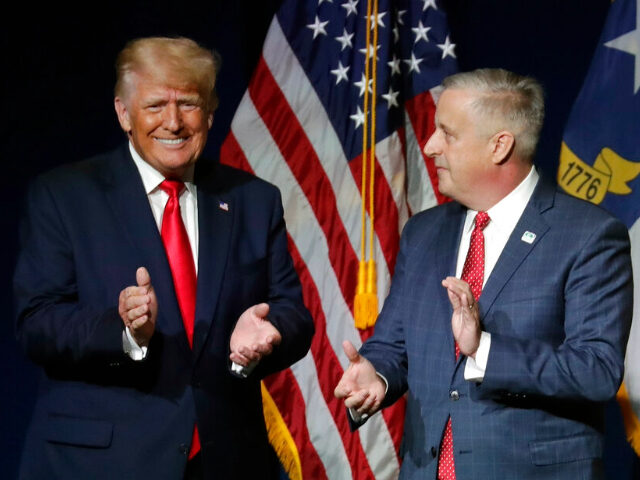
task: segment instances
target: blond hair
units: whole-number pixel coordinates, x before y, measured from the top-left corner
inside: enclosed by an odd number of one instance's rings
[[[147,76],[161,83],[177,88],[196,87],[204,102],[203,108],[210,113],[216,109],[218,102],[215,86],[216,78],[220,64],[220,58],[217,52],[206,49],[191,39],[180,37],[175,38],[163,37],[147,37],[130,41],[119,54],[116,61],[116,71],[117,79],[114,91],[115,96],[126,99],[131,91],[134,75]]]
[[[488,68],[454,74],[444,79],[443,86],[447,89],[458,89],[471,90],[478,93],[478,97],[472,103],[472,108],[486,121],[478,128],[485,129],[492,129],[491,135],[501,130],[509,130],[515,137],[515,153],[522,158],[531,160],[534,156],[544,118],[544,93],[542,87],[535,79],[517,74],[503,69],[488,69]]]

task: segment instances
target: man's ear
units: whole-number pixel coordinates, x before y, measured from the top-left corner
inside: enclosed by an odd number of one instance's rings
[[[131,132],[132,128],[128,110],[124,102],[120,97],[116,96],[114,100],[114,104],[118,119],[122,129],[128,134]]]
[[[491,142],[493,161],[494,164],[503,164],[511,155],[515,145],[515,140],[514,135],[510,132],[505,130],[497,133],[492,137]]]

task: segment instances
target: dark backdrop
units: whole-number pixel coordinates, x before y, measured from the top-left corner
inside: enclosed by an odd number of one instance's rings
[[[0,371],[2,381],[0,417],[0,477],[15,478],[20,451],[37,386],[38,370],[28,363],[14,342],[11,297],[11,278],[18,247],[17,227],[24,191],[29,179],[45,169],[113,148],[124,139],[113,110],[114,59],[129,38],[152,35],[186,35],[222,53],[223,65],[218,82],[220,101],[206,153],[215,159],[260,52],[263,39],[279,0],[220,0],[181,2],[132,0],[77,7],[58,2],[40,8],[29,2],[15,3],[12,14],[3,14],[2,137],[2,169],[0,195],[3,218],[0,254]],[[536,162],[547,173],[554,176],[564,124],[585,75],[609,6],[609,0],[446,0],[441,3],[447,10],[461,70],[499,66],[539,78],[547,93],[547,117]],[[613,403],[608,412],[609,441],[605,457],[610,478],[637,479],[638,467],[631,462],[634,457],[623,437],[618,410]]]

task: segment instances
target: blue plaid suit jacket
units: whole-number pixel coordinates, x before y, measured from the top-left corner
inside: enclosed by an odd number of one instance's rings
[[[491,334],[491,346],[484,380],[479,384],[464,380],[465,356],[454,362],[454,343],[451,331],[452,308],[440,280],[455,273],[457,255],[466,209],[455,202],[436,207],[414,216],[405,228],[391,289],[379,318],[374,336],[360,349],[390,384],[383,406],[389,405],[407,392],[407,411],[402,449],[403,463],[400,478],[435,479],[440,441],[448,416],[452,418],[456,470],[459,480],[602,478],[602,444],[605,402],[614,396],[622,380],[625,350],[632,313],[632,277],[628,232],[624,225],[602,209],[560,193],[552,183],[541,179],[484,287],[479,303],[483,329]],[[524,232],[536,234],[532,244],[522,239]]]

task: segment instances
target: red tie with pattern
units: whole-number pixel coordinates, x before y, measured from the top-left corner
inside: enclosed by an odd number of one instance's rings
[[[185,187],[182,181],[166,179],[159,187],[169,195],[163,215],[161,233],[172,275],[174,287],[183,322],[190,346],[193,347],[193,337],[197,284],[197,279],[194,260],[188,236],[180,211],[179,198]],[[194,425],[194,430],[189,459],[193,458],[201,448],[197,429]]]
[[[463,268],[461,278],[468,283],[476,301],[479,299],[482,290],[484,275],[484,239],[483,230],[489,222],[490,218],[486,212],[478,212],[475,219],[475,227],[471,235],[470,244]],[[449,418],[445,429],[441,443],[440,455],[438,465],[438,480],[456,480],[453,447],[453,438],[452,433],[451,418]],[[455,348],[456,362],[460,353],[458,344],[456,343]]]

